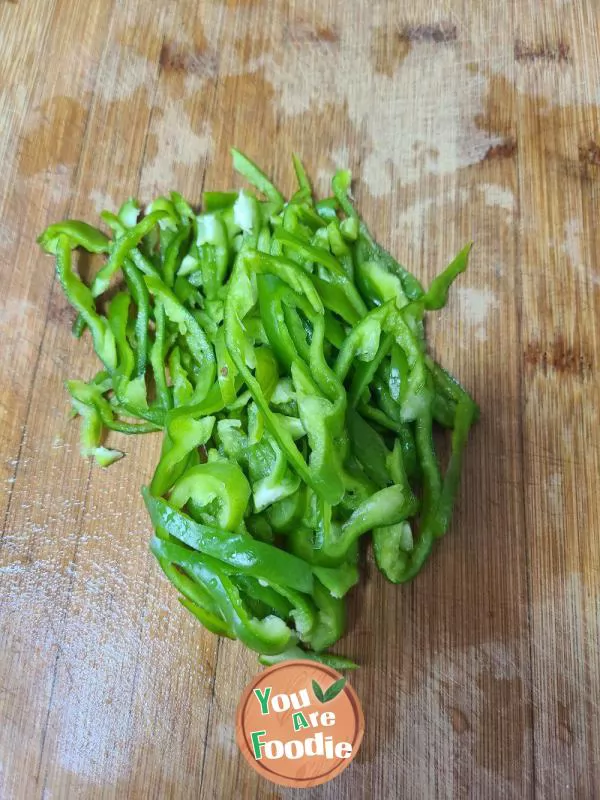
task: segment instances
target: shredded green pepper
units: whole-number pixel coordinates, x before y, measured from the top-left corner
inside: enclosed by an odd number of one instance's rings
[[[297,156],[292,157],[299,188],[288,201],[254,162],[232,149],[234,167],[259,192],[206,192],[198,215],[180,194],[157,198],[143,213],[137,200],[129,197],[117,214],[102,212],[112,238],[85,222],[70,219],[48,227],[37,240],[45,252],[55,255],[57,274],[67,298],[78,313],[75,334],[88,330],[104,369],[90,381],[67,381],[73,410],[81,419],[81,451],[105,467],[121,458],[124,452],[103,446],[104,431],[130,435],[162,430],[162,451],[151,482],[142,492],[155,533],[149,546],[184,605],[208,631],[246,643],[266,665],[287,658],[311,658],[341,669],[355,669],[355,662],[327,652],[343,635],[346,617],[345,596],[359,580],[359,548],[371,533],[376,564],[387,579],[400,584],[415,577],[449,526],[469,431],[480,411],[467,392],[427,353],[424,323],[427,310],[444,307],[451,284],[466,268],[471,244],[467,245],[427,289],[375,241],[350,200],[351,173],[339,170],[332,179],[332,197],[315,201],[306,169]],[[79,248],[107,259],[88,286],[73,268],[73,252]],[[450,432],[450,456],[443,470],[433,434],[435,424]],[[114,282],[119,284],[108,304],[100,298]]]

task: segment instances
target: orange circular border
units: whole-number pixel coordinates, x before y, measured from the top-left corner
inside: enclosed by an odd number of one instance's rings
[[[350,684],[346,683],[342,691],[346,694],[354,712],[356,723],[356,731],[352,743],[352,756],[347,759],[342,759],[328,772],[316,777],[293,779],[280,775],[271,769],[264,766],[262,761],[256,760],[249,744],[244,724],[244,712],[250,698],[257,685],[270,675],[280,670],[294,666],[301,666],[304,670],[312,665],[315,670],[336,680],[344,676],[332,668],[319,662],[306,659],[283,661],[266,669],[257,675],[246,688],[239,702],[236,715],[236,740],[244,758],[257,773],[269,781],[278,785],[295,788],[309,788],[327,783],[338,775],[352,763],[361,745],[364,733],[364,716],[360,702],[354,689]]]

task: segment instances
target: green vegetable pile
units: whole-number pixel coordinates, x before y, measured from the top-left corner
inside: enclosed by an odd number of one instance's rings
[[[142,491],[155,531],[150,547],[164,572],[177,589],[182,603],[209,631],[242,641],[268,664],[285,658],[312,657],[339,668],[356,666],[351,661],[325,652],[342,636],[345,624],[345,595],[358,580],[359,539],[371,531],[376,564],[388,580],[398,584],[414,578],[449,525],[467,436],[479,410],[468,394],[426,351],[424,313],[444,306],[450,284],[467,267],[468,245],[427,290],[374,241],[349,200],[350,172],[336,172],[331,197],[316,202],[301,161],[293,157],[299,188],[288,202],[254,163],[233,149],[234,166],[264,198],[249,192],[205,192],[200,215],[177,193],[156,199],[143,213],[132,198],[116,213],[100,214],[112,237],[81,221],[69,220],[50,226],[37,240],[45,251],[55,255],[57,273],[68,300],[79,314],[73,330],[78,337],[87,328],[103,368],[91,381],[67,381],[74,412],[81,417],[82,453],[106,467],[123,455],[102,445],[104,429],[130,434],[163,431],[162,453],[150,485]],[[76,248],[106,257],[89,286],[73,270],[72,251]],[[434,423],[451,431],[451,451],[443,471],[433,440]]]

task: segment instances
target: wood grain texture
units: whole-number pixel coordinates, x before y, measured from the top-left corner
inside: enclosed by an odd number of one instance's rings
[[[514,0],[509,4],[461,0],[372,3],[161,0],[149,6],[139,0],[25,0],[0,4],[0,301],[2,538],[0,548],[0,798],[273,798],[293,796],[255,777],[235,748],[235,704],[257,667],[254,656],[235,643],[218,641],[187,617],[147,552],[149,527],[138,490],[159,454],[157,437],[121,443],[129,455],[105,472],[78,457],[78,429],[68,421],[63,380],[96,370],[88,342],[77,345],[70,335],[71,312],[33,240],[46,223],[70,215],[89,219],[133,193],[145,200],[173,187],[197,201],[204,185],[227,189],[233,184],[227,149],[235,143],[261,162],[287,192],[293,184],[289,153],[301,153],[321,193],[334,166],[353,168],[358,206],[380,240],[427,281],[469,238],[475,241],[471,268],[429,327],[432,349],[471,389],[484,410],[468,450],[462,490],[452,529],[418,579],[407,588],[387,585],[367,558],[364,580],[350,598],[351,628],[338,649],[363,665],[351,679],[365,707],[366,731],[361,754],[334,783],[303,794],[314,798],[595,798],[600,796],[600,454],[600,267],[600,10],[594,0]]]

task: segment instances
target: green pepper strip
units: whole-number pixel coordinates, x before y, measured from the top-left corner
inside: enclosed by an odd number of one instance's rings
[[[441,394],[436,393],[432,401],[432,405],[431,407],[433,420],[444,427],[450,429],[454,428],[456,411],[456,405]]]
[[[315,211],[312,205],[306,205],[304,203],[295,207],[298,220],[304,224],[313,234],[318,230],[325,228],[326,224],[325,220]],[[306,202],[312,202],[310,199]]]
[[[300,479],[295,472],[290,469],[285,455],[279,446],[268,436],[263,436],[261,441],[248,450],[249,469],[253,483],[253,496],[255,512],[259,513],[273,503],[288,497],[296,492],[300,484]]]
[[[279,617],[269,616],[262,620],[250,616],[241,599],[239,590],[222,569],[222,563],[208,556],[194,552],[154,537],[150,545],[151,550],[158,559],[165,559],[182,567],[193,577],[195,581],[207,589],[216,603],[230,631],[248,647],[260,653],[274,654],[284,651],[291,640],[292,632]]]
[[[359,232],[359,224],[358,217],[348,217],[339,223],[339,229],[341,234],[345,240],[353,242],[357,240]]]
[[[74,409],[82,418],[80,431],[81,455],[85,457],[93,456],[100,467],[107,467],[124,456],[121,451],[108,449],[101,445],[102,435],[102,421],[99,412],[95,406],[84,403],[72,396],[72,405]]]
[[[355,458],[359,461],[367,475],[380,489],[392,483],[386,466],[386,462],[389,452],[381,436],[355,411],[349,409],[347,415],[347,424],[351,445]]]
[[[136,361],[135,370],[135,376],[139,378],[145,375],[148,353],[148,326],[150,315],[149,295],[145,284],[138,270],[130,260],[126,259],[122,267],[125,280],[137,307],[137,314],[135,323],[136,345],[135,357]]]
[[[456,379],[451,376],[446,370],[439,365],[429,356],[425,354],[425,361],[434,379],[435,384],[445,397],[457,403],[469,401],[475,406],[475,419],[477,419],[479,414],[479,409],[472,399],[469,394]]]
[[[159,211],[145,218],[132,228],[127,228],[119,217],[109,212],[102,212],[101,216],[119,237],[114,244],[110,258],[93,280],[91,288],[92,296],[97,297],[107,289],[112,276],[118,269],[123,267],[126,258],[130,257],[138,269],[145,274],[158,274],[157,270],[145,256],[138,250],[137,246],[145,234],[156,225],[157,221],[165,216],[167,212]],[[87,323],[80,313],[73,325],[73,334],[79,339]],[[105,251],[91,251],[95,252],[107,252]],[[142,233],[138,236],[140,229]]]
[[[82,221],[76,220],[66,220],[59,223],[51,225],[37,238],[37,242],[46,253],[56,255],[60,237],[66,235],[72,248],[81,247],[91,253],[105,253],[109,252],[110,240],[100,230]]]
[[[72,269],[71,243],[67,236],[60,234],[56,246],[56,268],[59,279],[67,297],[72,306],[78,311],[90,329],[96,353],[109,371],[115,370],[117,360],[116,345],[114,336],[105,318],[97,313],[91,291],[75,274]]]
[[[168,245],[165,255],[162,272],[164,282],[170,289],[173,285],[178,266],[179,255],[182,247],[188,238],[190,233],[189,227],[185,227],[180,229]]]
[[[402,393],[400,408],[402,421],[408,421],[415,420],[429,408],[434,394],[432,381],[428,379],[428,373],[420,344],[405,317],[405,311],[411,307],[407,306],[401,311],[391,311],[386,317],[384,323],[384,330],[393,334],[397,343],[403,350],[407,360],[408,372],[406,383],[406,389]]]
[[[200,418],[209,415],[215,414],[223,410],[225,407],[219,383],[215,382],[208,392],[206,396],[202,401],[195,403],[191,402],[193,395],[183,404],[178,408],[172,409],[168,415],[171,420],[175,419],[179,415],[186,417]]]
[[[183,224],[193,222],[195,216],[192,208],[179,192],[172,191],[170,194],[171,201],[179,218]]]
[[[194,449],[206,443],[212,434],[216,417],[210,416],[204,416],[200,419],[195,419],[190,409],[185,407],[169,412],[166,421],[166,433],[160,460],[155,471],[150,488],[151,493],[156,496],[160,496],[166,493],[186,468],[186,459]]]
[[[396,307],[400,309],[409,302],[403,288],[400,276],[390,271],[377,260],[365,260],[359,256],[357,260],[356,278],[361,295],[366,298],[371,305],[378,305],[391,299],[395,301]],[[356,252],[362,253],[360,247]]]
[[[313,227],[304,224],[301,220],[300,205],[290,201],[283,212],[281,230],[287,231],[291,235],[299,240],[309,244],[313,233]],[[317,214],[317,219],[321,222]]]
[[[274,354],[270,347],[266,346],[260,346],[254,351],[255,357],[255,377],[267,402],[270,402],[278,382],[279,378],[278,364]],[[257,408],[252,420],[253,426],[253,438],[252,443],[261,439],[263,435],[264,427],[264,418]],[[237,376],[237,371],[228,354],[231,368]],[[248,422],[250,426],[250,406],[249,412]],[[278,415],[277,420],[281,421]],[[237,387],[235,391],[237,394]]]
[[[214,340],[214,344],[217,366],[217,377],[224,404],[227,405],[233,402],[237,395],[235,383],[235,379],[237,372],[235,365],[225,345],[225,335],[224,328],[220,327]]]
[[[292,156],[293,164],[300,190],[307,191],[310,197],[312,194],[312,190],[310,180],[299,156],[294,153]]]
[[[227,192],[205,191],[202,196],[202,206],[204,211],[209,213],[232,207],[237,199],[239,192]]]
[[[155,554],[161,567],[168,578],[184,597],[191,601],[217,620],[224,622],[223,616],[220,611],[218,604],[207,587],[197,582],[180,567],[167,558]],[[171,540],[168,534],[163,529],[156,529],[156,538],[168,544]]]
[[[421,528],[416,542],[408,553],[402,551],[401,546],[397,549],[395,563],[389,554],[383,565],[383,571],[387,578],[395,583],[404,583],[414,578],[422,568],[431,551],[437,531],[441,529],[438,508],[442,490],[438,464],[432,440],[431,413],[426,411],[416,422],[416,441],[424,483],[424,492],[421,516]],[[402,544],[402,536],[396,535],[396,544]],[[448,492],[454,487],[453,483]]]
[[[347,560],[351,548],[361,535],[377,527],[392,525],[416,513],[418,503],[412,492],[407,492],[403,486],[393,485],[377,491],[360,504],[344,524],[332,523],[325,528],[325,535],[321,547],[314,552],[318,566],[336,566]]]
[[[107,316],[108,324],[113,334],[115,340],[117,352],[117,360],[119,373],[129,378],[133,371],[135,364],[133,352],[127,338],[127,326],[129,314],[130,300],[130,294],[123,292],[119,292],[109,303]]]
[[[351,172],[347,170],[338,170],[334,175],[332,182],[332,189],[337,200],[343,211],[350,217],[358,217],[357,212],[349,200],[349,192],[351,184]]]
[[[234,580],[239,589],[247,596],[267,607],[270,611],[285,620],[290,619],[290,613],[293,609],[292,603],[282,594],[264,581],[262,583],[256,578],[241,573],[234,576]]]
[[[375,528],[372,533],[373,547],[377,567],[390,582],[397,583],[402,572],[406,567],[408,555],[414,548],[414,542],[410,523],[405,520],[392,525]]]
[[[325,310],[324,318],[325,320],[325,328],[326,338],[329,343],[339,350],[342,346],[346,336],[346,332],[344,327],[334,316],[329,310]]]
[[[231,152],[234,169],[247,179],[250,184],[254,186],[272,202],[277,210],[281,209],[284,204],[284,199],[281,194],[256,164],[235,148],[231,148]]]
[[[372,260],[376,262],[389,272],[396,275],[400,278],[404,292],[407,298],[412,301],[421,299],[425,293],[421,283],[394,259],[390,254],[374,241],[365,224],[361,222],[359,226],[359,234],[356,245],[355,256],[358,260],[367,261]]]
[[[353,286],[354,270],[354,266],[352,253],[342,234],[342,225],[349,223],[349,218],[340,223],[337,219],[332,221],[327,225],[328,240],[329,248],[342,265],[345,273]],[[362,303],[363,303],[360,293],[356,292]]]
[[[386,466],[394,484],[399,485],[408,493],[412,491],[407,470],[404,461],[404,448],[401,439],[397,438],[394,442],[392,452],[387,455],[386,460]]]
[[[160,301],[169,320],[182,328],[192,356],[201,368],[201,373],[196,385],[193,396],[190,402],[195,403],[204,400],[216,377],[216,365],[214,352],[205,333],[191,312],[182,304],[171,290],[158,278],[154,276],[145,276],[144,280],[149,291]]]
[[[208,300],[216,298],[228,271],[230,259],[230,249],[226,227],[218,213],[199,215],[197,222],[198,231],[196,241],[196,245],[198,249],[198,259],[204,292]]]
[[[203,586],[195,581],[180,568],[166,558],[156,557],[167,578],[184,596],[178,600],[211,632],[234,640],[235,636],[223,618],[217,605],[213,600],[209,591]]]
[[[130,435],[148,433],[160,430],[161,426],[151,421],[140,423],[130,423],[121,421],[114,418],[113,409],[108,401],[103,397],[101,388],[81,381],[66,381],[66,387],[72,397],[87,405],[93,405],[99,413],[103,425],[110,430]]]
[[[313,597],[318,609],[317,624],[308,638],[308,642],[314,651],[321,652],[339,640],[344,632],[346,621],[346,605],[344,599],[333,597],[330,592],[316,579],[313,592]]]
[[[92,283],[91,290],[93,296],[98,297],[108,288],[111,278],[122,265],[129,254],[152,229],[163,219],[168,216],[167,212],[162,210],[151,213],[121,236],[116,241],[109,259],[96,275]]]
[[[347,658],[333,654],[325,653],[316,653],[313,651],[303,649],[297,646],[293,646],[279,654],[271,655],[261,654],[258,660],[262,665],[269,666],[288,660],[300,660],[305,659],[319,662],[338,670],[353,670],[358,668],[358,664]]]
[[[344,282],[338,282],[335,278],[327,281],[312,273],[310,279],[319,293],[323,303],[326,308],[340,316],[344,321],[353,326],[359,322],[366,312],[365,306],[358,306],[354,297],[351,301],[344,289],[345,285]]]
[[[232,639],[236,638],[227,623],[216,616],[209,613],[201,606],[185,597],[180,597],[179,602],[194,615],[209,632]],[[178,572],[174,568],[172,572]]]
[[[187,404],[193,393],[193,387],[188,378],[187,372],[183,367],[181,363],[181,355],[179,347],[174,346],[169,354],[169,371],[172,383],[172,390],[174,406],[179,407]]]
[[[466,245],[444,271],[433,280],[425,295],[424,300],[427,309],[433,310],[442,308],[447,303],[448,290],[458,275],[466,270],[468,263],[468,257],[472,246],[472,242]]]
[[[301,520],[304,509],[304,493],[301,486],[300,488],[288,496],[273,503],[267,509],[266,514],[269,524],[276,532],[287,533],[297,525]]]
[[[324,497],[331,497],[337,502],[337,487],[334,494],[329,487],[322,485],[309,468],[289,433],[279,425],[257,381],[246,365],[245,359],[247,352],[242,324],[243,318],[253,303],[246,295],[249,283],[246,270],[251,269],[258,272],[272,272],[280,277],[298,292],[305,291],[309,302],[317,313],[322,313],[323,308],[318,297],[308,278],[297,265],[284,259],[270,257],[256,251],[245,251],[239,255],[232,273],[226,304],[225,327],[226,343],[229,351],[264,417],[266,425],[286,455],[291,465],[301,478]]]
[[[241,526],[250,497],[250,486],[243,472],[236,462],[218,461],[199,464],[190,468],[179,478],[172,488],[169,503],[178,510],[188,503],[191,517],[196,518],[196,514],[203,514],[205,506],[211,505],[209,521],[214,517],[218,526],[225,530],[235,531]],[[218,511],[213,507],[218,504]]]
[[[316,202],[315,205],[315,211],[323,220],[328,221],[337,219],[337,212],[340,207],[339,203],[335,197],[329,197]]]
[[[140,206],[136,198],[131,197],[122,204],[118,212],[118,220],[125,228],[132,228],[136,225],[140,211]]]
[[[436,516],[435,535],[440,538],[447,530],[452,513],[454,501],[459,485],[462,466],[462,459],[469,431],[476,417],[476,406],[470,399],[459,402],[456,409],[455,423],[452,438],[452,446],[450,460],[443,481],[439,503]]]
[[[398,345],[394,345],[391,352],[391,356],[389,364],[389,376],[387,376],[387,381],[390,395],[393,400],[402,402],[402,398],[408,386],[408,374],[409,372],[408,361],[404,352]]]
[[[407,474],[412,478],[419,474],[414,438],[411,431],[411,423],[403,422],[399,405],[393,401],[388,390],[379,380],[375,378],[374,385],[381,408],[377,409],[365,404],[358,407],[361,414],[383,427],[396,432],[401,442]]]
[[[154,527],[164,531],[198,552],[223,561],[242,573],[262,579],[270,583],[280,583],[290,588],[309,593],[313,590],[313,580],[310,566],[300,559],[275,546],[256,541],[248,534],[223,530],[219,527],[198,522],[172,506],[163,499],[153,496],[148,488],[144,486],[142,493]]]
[[[280,244],[301,256],[307,263],[317,263],[323,266],[333,274],[341,277],[345,276],[344,270],[338,260],[327,250],[321,247],[311,245],[282,228],[278,228],[275,232],[274,237]]]
[[[358,567],[355,563],[345,562],[337,567],[333,567],[313,566],[313,573],[334,598],[342,598],[352,587],[358,583],[359,577]]]
[[[296,392],[299,414],[303,426],[306,431],[311,449],[309,460],[309,465],[312,481],[320,496],[333,504],[339,503],[344,493],[344,485],[341,464],[344,455],[343,434],[343,425],[346,399],[345,392],[341,391],[335,400],[331,400],[321,395],[304,363],[298,360],[292,364],[291,370],[292,378]]]
[[[394,340],[392,334],[386,334],[381,341],[377,352],[372,360],[367,362],[361,361],[356,367],[348,397],[350,407],[356,408],[364,394],[366,393],[379,367],[391,350]]]
[[[423,512],[423,517],[425,524],[435,513],[441,490],[441,480],[439,468],[432,437],[432,424],[431,413],[428,409],[415,423],[415,436],[424,485]]]
[[[285,317],[285,308],[299,308],[306,316],[310,315],[312,310],[310,304],[301,296],[291,290],[289,286],[276,276],[267,274],[257,276],[257,286],[261,316],[269,342],[278,359],[289,370],[292,363],[301,355],[304,360],[308,360],[309,347],[305,338],[303,342],[292,336],[288,324],[290,317]]]
[[[340,287],[345,297],[347,302],[359,317],[366,315],[367,309],[363,301],[339,260],[327,249],[309,244],[280,228],[276,230],[274,238],[280,244],[298,254],[308,263],[317,263],[330,272],[333,283]]]
[[[145,275],[154,275],[159,276],[159,272],[152,262],[140,251],[138,247],[134,247],[127,255],[133,262],[138,270]],[[115,215],[107,211],[103,211],[100,216],[120,239],[128,233],[132,229],[127,226]]]
[[[292,363],[291,374],[295,389],[299,416],[311,447],[309,463],[312,472],[321,487],[327,487],[329,502],[339,502],[345,493],[344,478],[342,465],[347,451],[347,439],[344,427],[346,408],[346,394],[341,382],[325,360],[323,351],[325,328],[324,318],[320,315],[314,315],[312,335],[309,353],[309,371],[304,363],[298,359]],[[337,501],[331,498],[338,497]]]
[[[168,386],[167,381],[165,368],[166,348],[165,341],[166,323],[165,308],[163,303],[159,298],[155,304],[154,315],[156,328],[154,342],[151,348],[150,355],[150,362],[152,366],[156,388],[158,400],[161,407],[167,410],[172,407],[172,401],[171,392]]]
[[[335,373],[341,381],[345,379],[356,357],[369,363],[376,357],[380,346],[380,338],[383,324],[387,319],[391,306],[391,302],[380,307],[373,309],[367,313],[346,338],[342,347],[339,352],[335,365]]]
[[[288,618],[293,620],[296,632],[301,641],[305,642],[309,640],[317,626],[318,618],[318,611],[311,597],[287,586],[281,585],[281,581],[279,584],[272,584],[272,588],[283,596],[293,605]]]

